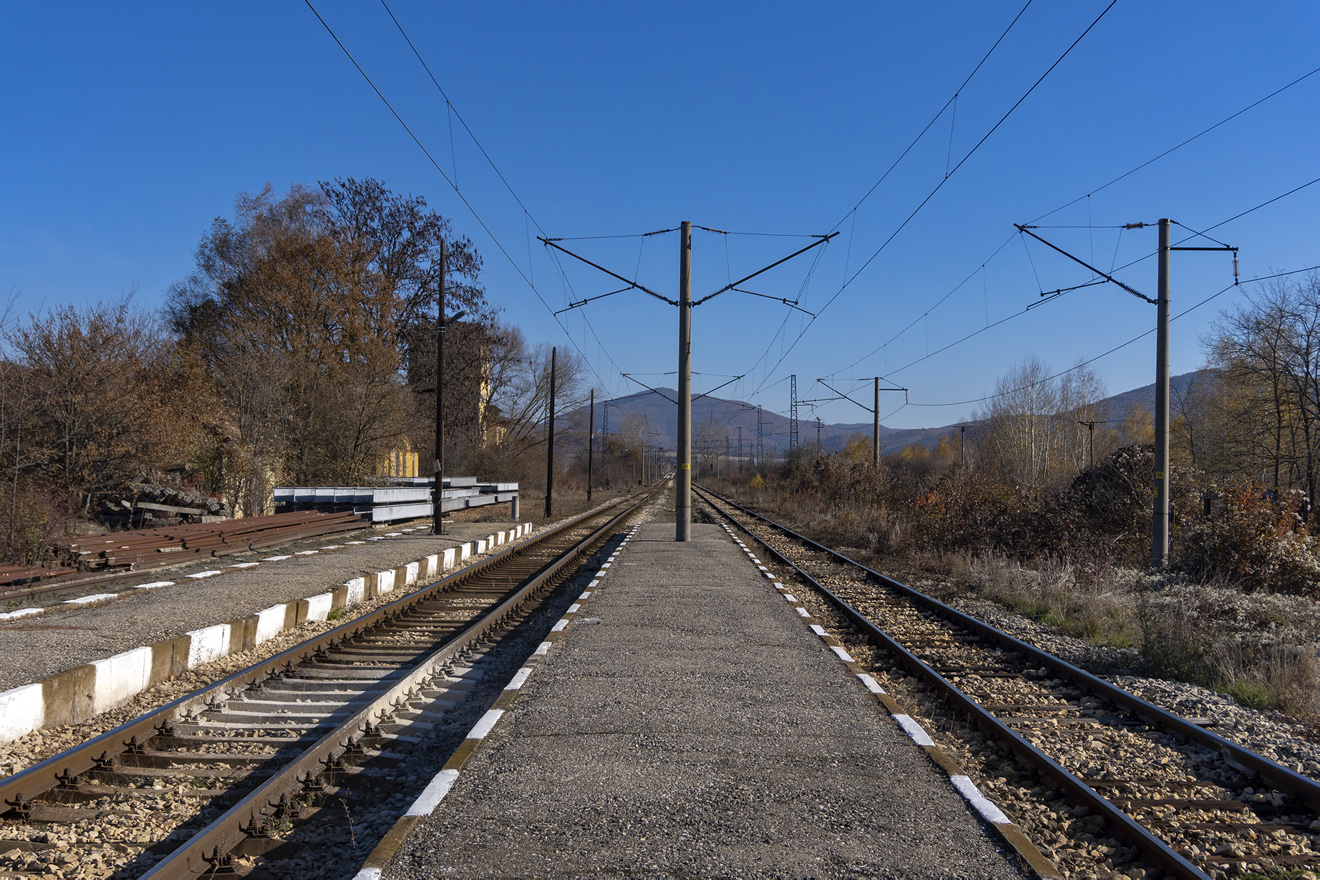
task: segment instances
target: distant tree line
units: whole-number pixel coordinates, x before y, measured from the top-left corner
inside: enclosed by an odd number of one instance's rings
[[[1141,565],[1149,560],[1153,477],[1153,424],[1149,409],[1139,405],[1120,415],[1099,412],[1106,390],[1097,376],[1083,365],[1057,373],[1031,355],[1004,374],[965,432],[942,439],[934,450],[917,444],[886,456],[880,469],[870,465],[869,437],[856,439],[835,456],[812,447],[799,448],[765,489],[772,503],[817,517],[820,533],[850,546],[863,545],[881,553],[996,552],[1019,558],[1064,557],[1090,571],[1118,562]],[[1255,286],[1219,318],[1203,341],[1207,365],[1171,399],[1171,562],[1177,567],[1254,588],[1320,596],[1320,549],[1312,506],[1320,480],[1320,277]]]

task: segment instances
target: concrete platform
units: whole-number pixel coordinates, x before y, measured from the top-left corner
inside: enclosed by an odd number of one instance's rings
[[[351,616],[354,605],[440,574],[476,553],[489,552],[531,529],[531,524],[454,523],[440,536],[429,535],[429,525],[395,530],[384,528],[309,540],[262,552],[199,560],[186,566],[143,573],[146,583],[73,601],[50,600],[33,615],[10,613],[0,629],[0,745],[38,729],[85,721],[120,705],[147,688],[199,666],[255,646],[305,621],[326,621],[333,614]]]
[[[383,868],[385,878],[477,877],[839,877],[1006,878],[1026,876],[987,823],[976,814],[937,766],[719,526],[694,524],[691,543],[674,544],[672,524],[642,525],[548,650],[494,725],[478,725],[483,741],[458,772],[445,769],[434,784],[422,818]]]

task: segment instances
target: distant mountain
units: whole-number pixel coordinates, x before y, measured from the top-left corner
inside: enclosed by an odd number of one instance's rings
[[[1126,417],[1135,404],[1153,413],[1155,402],[1155,384],[1151,384],[1112,396],[1100,402],[1098,413],[1100,418],[1112,421],[1121,421]],[[1208,375],[1211,371],[1195,371],[1170,377],[1170,388],[1171,404],[1186,394],[1188,388],[1198,379]]]
[[[595,403],[595,428],[597,432],[644,434],[649,442],[671,453],[677,450],[677,390],[663,388]],[[704,441],[718,445],[737,455],[740,443],[745,455],[755,454],[758,419],[757,407],[741,401],[704,396],[692,401],[692,434],[694,451],[699,451]],[[814,419],[799,419],[799,442],[814,444],[818,437],[825,451],[838,451],[854,440],[871,440],[871,421],[839,424],[819,423]],[[893,429],[880,425],[881,449],[888,454],[918,443],[932,450],[943,437],[957,435],[959,425],[925,428]],[[1154,411],[1154,383],[1103,399],[1097,406],[1100,419],[1121,422],[1136,405]],[[777,454],[789,449],[790,419],[780,414],[765,409],[760,413],[764,453]],[[560,431],[583,433],[589,412],[585,406],[557,416]],[[1198,371],[1171,377],[1171,396],[1176,401],[1204,371]],[[967,423],[969,432],[978,429],[981,423]]]

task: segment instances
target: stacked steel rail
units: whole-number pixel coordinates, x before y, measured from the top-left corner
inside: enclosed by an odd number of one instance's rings
[[[219,522],[191,524],[83,537],[70,542],[69,550],[86,570],[125,568],[137,570],[176,564],[197,556],[221,556],[247,551],[264,549],[280,543],[356,530],[366,527],[364,521],[351,513],[327,514],[309,511],[244,518]]]
[[[1278,843],[1278,835],[1289,835],[1304,849],[1320,816],[1320,784],[1312,780],[956,609],[950,607],[729,500],[702,489],[700,496],[717,512],[755,540],[772,558],[821,594],[872,642],[879,645],[908,671],[1044,777],[1059,785],[1067,798],[1101,817],[1111,834],[1139,850],[1147,864],[1173,877],[1209,880],[1208,870],[1220,872],[1254,862],[1271,862],[1272,870],[1317,869],[1320,857],[1278,851],[1252,856],[1244,830]],[[1134,731],[1153,742],[1176,741],[1188,756],[1180,768],[1197,779],[1169,785],[1151,780],[1120,762],[1107,762],[1100,770],[1063,766],[1070,762],[1049,738],[1069,735],[1073,723],[1122,729],[1131,741]],[[863,587],[830,589],[765,538],[766,528],[796,545],[816,569],[838,566],[870,583]],[[1231,845],[1212,845],[1188,856],[1165,841],[1189,829],[1215,842],[1227,839]],[[1009,698],[994,683],[1012,680],[1023,683],[1022,694]],[[1113,716],[1097,725],[1096,713],[1103,704]],[[1162,795],[1161,788],[1180,789],[1181,797]]]
[[[152,781],[193,778],[226,789],[208,791],[204,800],[217,805],[204,817],[205,827],[184,841],[160,840],[131,867],[152,878],[182,878],[230,871],[235,847],[247,841],[260,851],[269,843],[271,828],[287,826],[332,791],[343,790],[363,777],[354,767],[389,767],[447,706],[446,672],[457,659],[526,613],[526,608],[571,576],[582,559],[619,533],[621,524],[650,500],[649,495],[619,512],[620,502],[575,518],[238,673],[151,712],[0,782],[0,817],[19,823],[38,818],[76,828],[81,820],[68,805],[113,795],[130,799],[150,794]],[[0,853],[23,841],[0,841]]]
[[[369,524],[349,513],[331,515],[306,512],[246,518],[224,522],[193,524],[88,536],[69,542],[66,553],[78,561],[80,568],[0,567],[0,601],[32,599],[44,595],[102,587],[138,576],[143,571],[242,552],[260,550],[295,541],[366,529]]]
[[[76,574],[76,569],[64,567],[53,568],[49,567],[6,564],[0,566],[0,587],[13,587],[27,584],[47,579]]]

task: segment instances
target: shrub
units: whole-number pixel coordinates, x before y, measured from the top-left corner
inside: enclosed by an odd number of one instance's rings
[[[0,558],[13,564],[42,565],[54,562],[56,539],[68,533],[72,521],[62,491],[31,480],[20,480],[16,485],[12,483],[0,487]]]
[[[1183,569],[1198,576],[1225,577],[1237,582],[1245,589],[1281,592],[1320,598],[1320,547],[1306,529],[1299,514],[1301,495],[1293,492],[1279,501],[1257,484],[1247,482],[1222,491],[1212,516],[1200,518],[1180,530],[1178,564]]]

